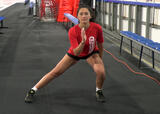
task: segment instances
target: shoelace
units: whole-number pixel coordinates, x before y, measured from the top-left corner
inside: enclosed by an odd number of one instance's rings
[[[35,92],[34,90],[30,90],[29,92],[32,96],[33,94],[34,96]]]
[[[101,90],[97,91],[98,94],[103,96],[103,94]]]

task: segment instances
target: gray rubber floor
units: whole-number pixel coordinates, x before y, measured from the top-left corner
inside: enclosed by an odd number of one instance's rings
[[[4,26],[8,26],[8,29],[0,29],[3,34],[0,34],[0,114],[160,114],[160,86],[154,81],[142,75],[137,75],[129,71],[126,66],[114,60],[110,54],[104,52],[104,58],[103,58],[106,70],[106,78],[104,86],[104,94],[106,98],[106,103],[97,103],[95,99],[95,75],[93,71],[85,61],[80,61],[61,76],[52,82],[47,86],[38,91],[34,103],[30,104],[25,104],[24,99],[26,93],[41,77],[52,69],[65,54],[69,47],[69,42],[67,32],[61,24],[53,23],[50,22],[46,23],[40,21],[36,18],[27,15],[28,11],[27,6],[23,6],[23,4],[15,4],[15,5],[7,9],[0,13],[1,16],[5,16]],[[160,77],[159,74],[151,70],[141,70],[137,68],[137,60],[128,54],[123,52],[122,56],[119,56],[119,48],[106,39],[105,38],[104,48],[114,54],[118,58],[128,63],[128,65],[136,71],[146,73],[157,78]]]

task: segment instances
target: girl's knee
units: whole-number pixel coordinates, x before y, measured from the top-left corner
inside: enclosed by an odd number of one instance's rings
[[[98,76],[104,79],[105,81],[105,70],[103,69],[98,69],[95,71],[97,75]]]
[[[104,75],[102,75],[103,80],[107,79],[106,78],[105,72]]]
[[[101,77],[104,81],[106,77],[105,76],[105,72],[103,70],[100,74]]]

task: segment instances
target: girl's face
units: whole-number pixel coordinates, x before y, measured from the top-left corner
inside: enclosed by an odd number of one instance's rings
[[[89,10],[86,8],[81,8],[78,13],[77,19],[78,18],[80,22],[80,23],[85,24],[89,23],[89,21],[91,18],[91,16]]]

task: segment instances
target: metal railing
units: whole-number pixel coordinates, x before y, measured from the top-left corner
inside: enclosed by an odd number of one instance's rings
[[[154,3],[135,2],[124,1],[114,0],[97,0],[96,3],[97,12],[99,12],[98,14],[97,20],[103,27],[112,31],[116,31],[117,33],[120,31],[125,30],[133,32],[145,37],[151,39],[155,41],[160,42],[159,38],[158,37],[160,34],[160,4]],[[158,32],[159,34],[159,35],[157,34]]]

